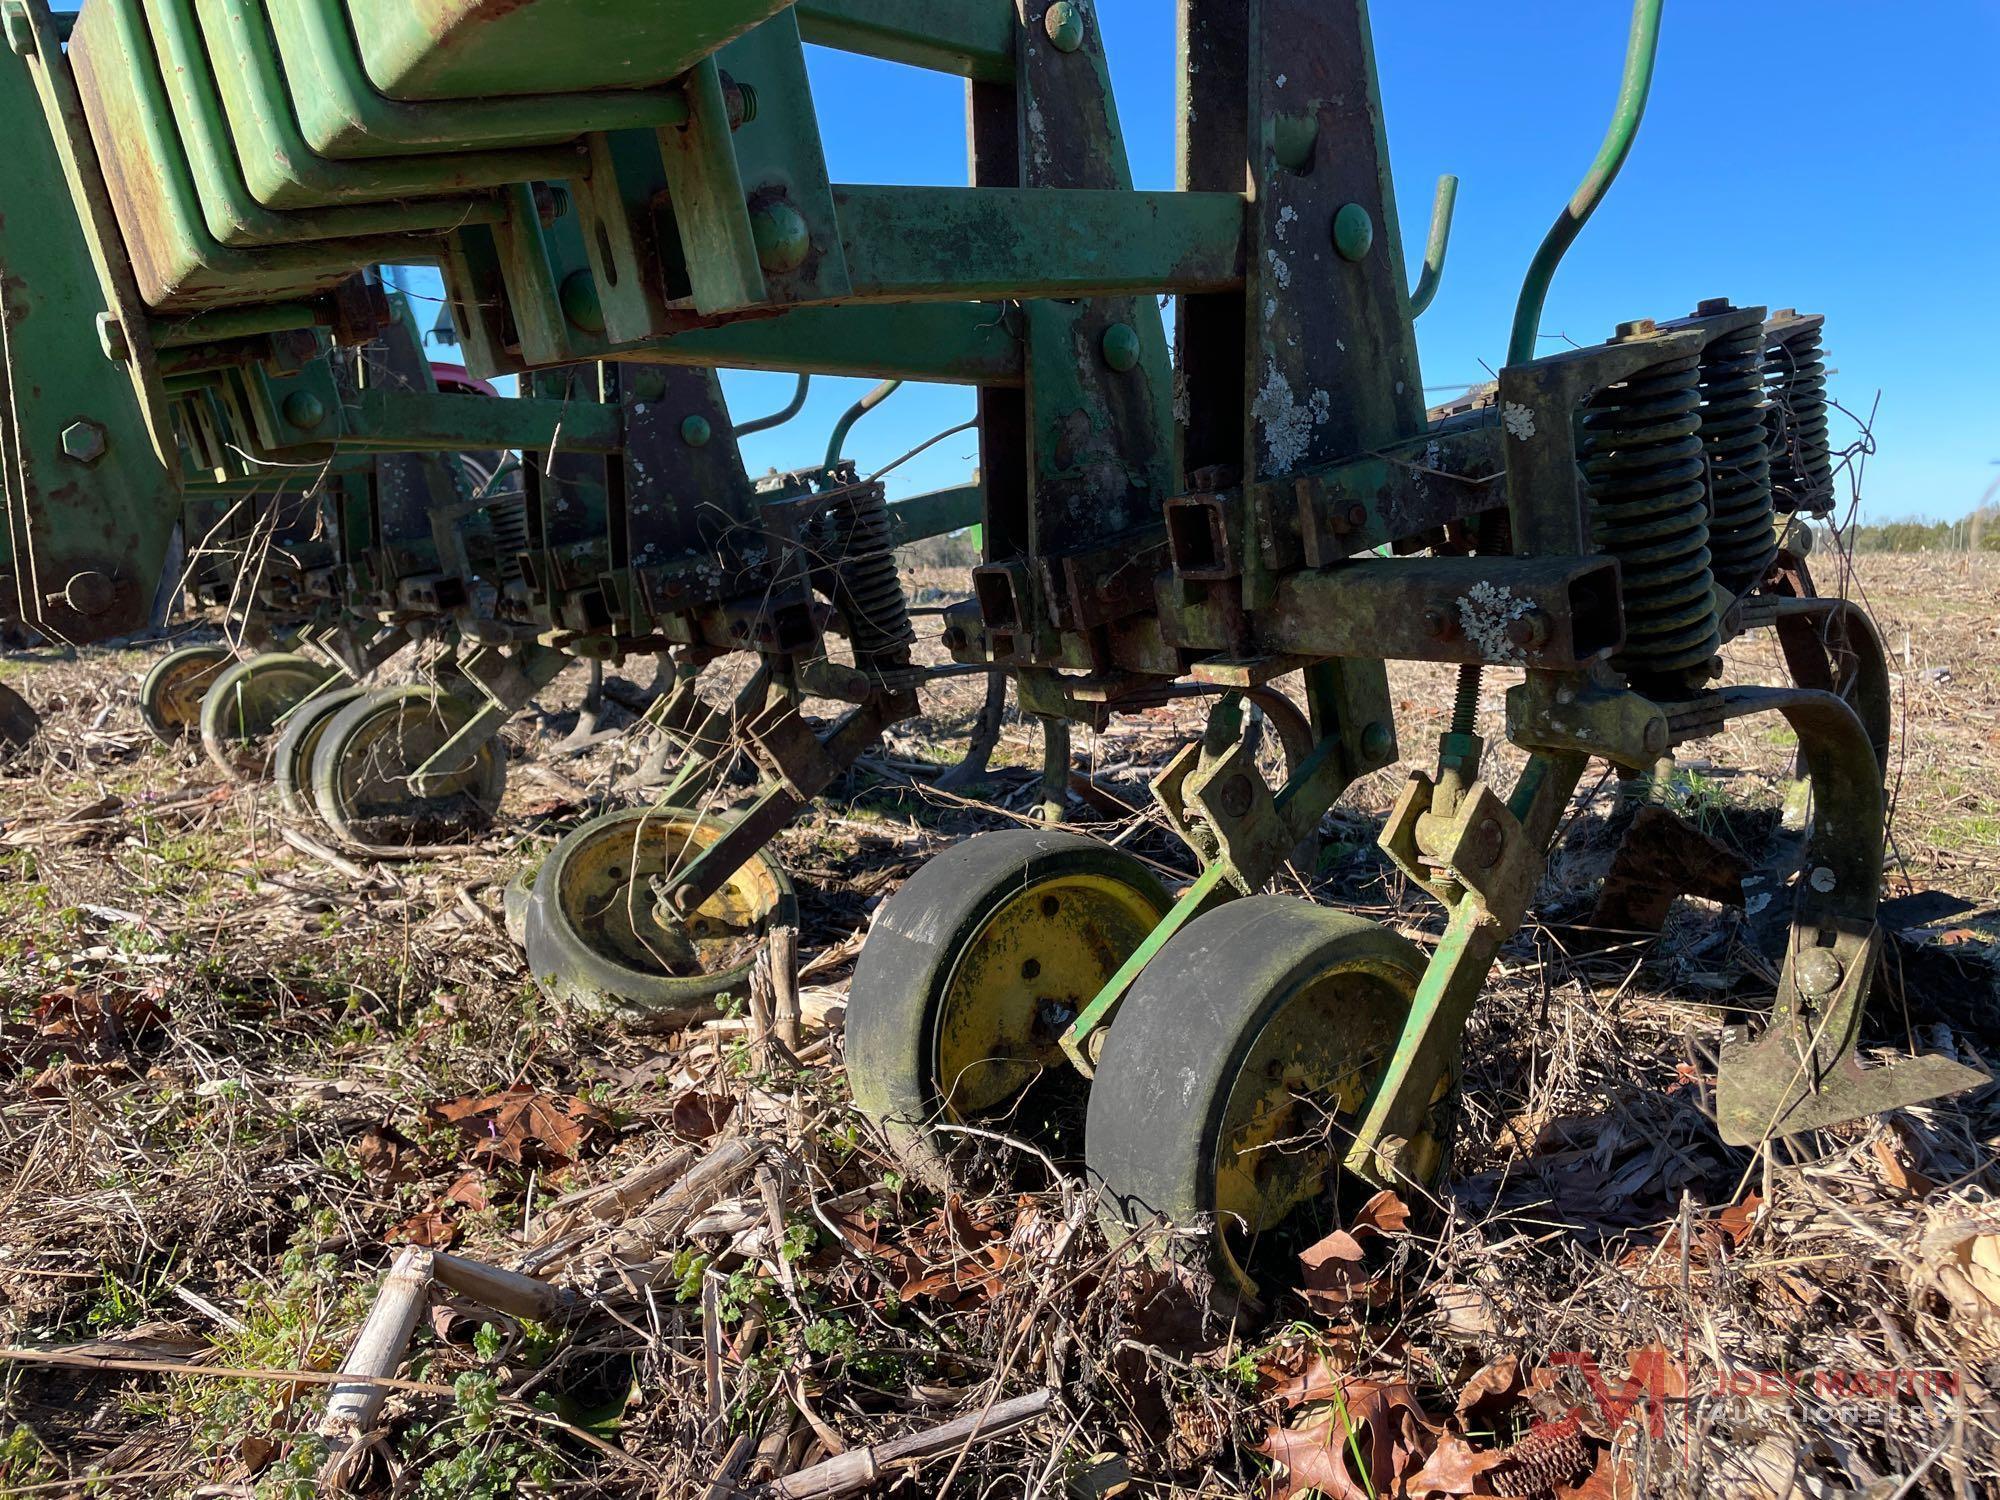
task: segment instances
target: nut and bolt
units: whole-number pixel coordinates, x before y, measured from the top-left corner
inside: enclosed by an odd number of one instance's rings
[[[1498,820],[1488,816],[1479,823],[1469,844],[1469,852],[1475,864],[1482,869],[1490,869],[1498,863],[1505,846],[1505,832]]]
[[[1696,315],[1706,317],[1734,311],[1734,306],[1728,297],[1704,299],[1697,304]]]
[[[689,446],[698,448],[706,445],[712,439],[713,429],[708,420],[699,414],[691,414],[685,418],[681,425],[680,432],[684,442]]]
[[[106,358],[115,363],[127,363],[131,357],[131,348],[121,321],[110,312],[97,314],[96,325],[100,346]]]
[[[1370,762],[1386,761],[1395,749],[1395,736],[1389,725],[1379,720],[1372,721],[1363,729],[1360,741],[1363,758]]]
[[[65,426],[60,437],[61,450],[69,459],[86,466],[94,466],[107,452],[106,430],[94,421],[82,419]]]
[[[1427,633],[1435,639],[1444,640],[1455,634],[1457,622],[1454,614],[1449,608],[1434,606],[1426,609],[1423,614],[1423,622]]]
[[[774,274],[785,274],[796,270],[806,262],[811,250],[810,231],[801,213],[784,199],[774,199],[752,210],[751,217],[753,240],[762,270]]]
[[[1337,211],[1333,225],[1333,242],[1337,253],[1350,262],[1357,262],[1366,257],[1372,248],[1375,235],[1375,227],[1369,211],[1358,203],[1349,203]]]
[[[1844,967],[1831,949],[1813,948],[1800,955],[1795,966],[1795,980],[1800,991],[1812,999],[1822,999],[1832,995],[1838,988],[1844,976]]]
[[[1551,633],[1551,621],[1545,612],[1532,609],[1529,613],[1509,622],[1506,628],[1506,636],[1513,645],[1524,650],[1537,650],[1546,645]]]
[[[1044,29],[1052,45],[1059,51],[1073,54],[1083,43],[1085,32],[1085,22],[1081,7],[1073,0],[1057,0],[1044,15]]]
[[[1652,336],[1658,331],[1656,321],[1651,318],[1642,318],[1617,324],[1614,341],[1621,342],[1631,341]]]
[[[285,398],[282,408],[283,415],[287,423],[297,429],[308,431],[318,427],[325,421],[327,414],[324,404],[312,391],[300,389],[293,392]]]
[[[1133,370],[1140,363],[1141,349],[1139,335],[1130,325],[1121,322],[1112,324],[1103,334],[1100,347],[1105,364],[1115,372],[1124,373]]]

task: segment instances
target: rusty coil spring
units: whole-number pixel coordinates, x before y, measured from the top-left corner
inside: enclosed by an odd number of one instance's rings
[[[1601,549],[1621,561],[1627,640],[1612,665],[1648,686],[1692,688],[1705,681],[1719,645],[1708,538],[1703,446],[1699,437],[1699,358],[1693,354],[1645,368],[1626,381],[1598,392],[1585,409],[1582,467],[1591,493],[1594,538]]]
[[[815,520],[815,546],[828,568],[827,592],[846,620],[857,668],[887,670],[909,666],[909,649],[915,638],[894,558],[892,532],[883,489],[878,485],[856,485],[835,494]]]
[[[1707,459],[1710,491],[1709,542],[1714,576],[1731,594],[1742,595],[1761,583],[1777,556],[1763,364],[1765,340],[1761,324],[1718,336],[1705,347],[1700,363],[1701,437]]]
[[[1764,375],[1771,406],[1768,414],[1774,502],[1777,511],[1823,516],[1831,511],[1834,501],[1832,461],[1828,430],[1828,404],[1821,330],[1815,322],[1788,333],[1773,333],[1765,354]]]
[[[530,531],[526,495],[520,488],[492,495],[484,507],[490,519],[502,584],[515,584],[522,580],[522,557],[530,548]],[[475,494],[483,489],[493,480],[490,473],[482,474],[474,464],[467,463],[468,477],[473,480]]]

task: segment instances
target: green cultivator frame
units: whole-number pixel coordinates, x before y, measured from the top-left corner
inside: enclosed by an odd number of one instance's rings
[[[181,511],[292,465],[323,465],[338,549],[317,590],[351,671],[434,626],[455,639],[455,691],[369,741],[361,705],[341,709],[312,760],[323,813],[342,802],[335,740],[398,748],[385,785],[418,802],[463,790],[499,724],[568,661],[669,653],[675,680],[653,717],[686,758],[669,775],[670,835],[578,836],[537,880],[525,931],[619,1005],[647,1004],[648,956],[752,929],[785,899],[754,861],[772,833],[915,704],[911,629],[891,560],[899,510],[839,456],[760,487],[744,474],[718,366],[977,386],[982,463],[976,485],[904,503],[905,534],[980,522],[986,558],[943,634],[959,671],[1009,673],[1023,709],[1049,725],[1053,806],[1067,777],[1067,729],[1192,693],[1214,699],[1207,730],[1156,781],[1157,798],[1204,872],[1171,900],[1137,860],[1055,829],[979,837],[923,869],[881,910],[852,986],[849,1063],[856,1099],[923,1157],[932,1126],[1017,1111],[1037,1088],[1088,1084],[1084,1154],[1120,1214],[1193,1226],[1247,1284],[1247,1249],[1341,1181],[1424,1181],[1440,1167],[1467,1022],[1501,946],[1522,924],[1565,806],[1592,760],[1641,777],[1739,717],[1778,712],[1797,730],[1812,796],[1772,1021],[1723,1051],[1715,1101],[1724,1138],[1749,1145],[1982,1082],[1941,1057],[1856,1061],[1877,956],[1888,710],[1880,642],[1859,610],[1812,594],[1801,517],[1826,513],[1833,493],[1819,318],[1714,300],[1673,321],[1632,320],[1605,343],[1536,359],[1538,314],[1559,261],[1619,172],[1644,113],[1660,0],[1640,0],[1612,131],[1528,272],[1505,369],[1456,409],[1427,413],[1413,327],[1441,278],[1456,181],[1440,185],[1421,280],[1409,287],[1363,0],[1180,0],[1179,187],[1133,189],[1095,13],[1086,0],[452,0],[88,0],[70,31],[37,0],[1,0],[12,57],[0,72],[0,118],[20,145],[3,164],[9,602],[43,632],[83,640],[134,625]],[[1387,661],[1454,665],[1460,690],[1433,772],[1413,772],[1382,834],[1388,856],[1449,915],[1431,954],[1374,922],[1259,893],[1354,780],[1400,759]],[[961,189],[832,183],[804,54],[808,41],[963,76],[971,183]],[[407,322],[368,268],[435,264],[474,376],[521,375],[514,399],[434,389],[394,347]],[[1489,671],[1512,672],[1504,731],[1528,764],[1509,790],[1486,780],[1480,689]],[[733,823],[694,823],[740,738],[764,771],[763,789]],[[1724,685],[1722,645],[1775,630],[1792,682]],[[1245,746],[1245,705],[1261,706],[1288,744],[1289,777],[1272,787]],[[695,693],[701,669],[731,652],[759,658],[732,713]],[[799,712],[808,695],[845,704],[823,733]],[[1159,299],[1176,297],[1172,356]]]

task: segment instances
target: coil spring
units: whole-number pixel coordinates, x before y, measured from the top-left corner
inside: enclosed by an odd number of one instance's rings
[[[1769,428],[1775,509],[1787,513],[1827,514],[1833,506],[1834,493],[1825,368],[1820,325],[1816,321],[1789,331],[1772,330],[1765,355],[1765,385],[1772,404],[1766,420]]]
[[[502,583],[513,584],[523,580],[521,557],[531,547],[526,495],[518,489],[497,494],[484,506],[490,520]],[[491,481],[488,476],[476,484],[476,489]]]
[[[909,666],[909,649],[915,637],[893,555],[892,529],[883,490],[877,485],[856,485],[835,494],[817,519],[815,540],[830,571],[828,593],[845,617],[856,665],[864,670],[891,670]]]
[[[1718,336],[1705,347],[1700,362],[1701,436],[1707,458],[1710,490],[1709,543],[1715,578],[1732,594],[1743,595],[1763,580],[1777,556],[1763,367],[1765,338],[1761,324]]]
[[[1594,537],[1603,551],[1620,559],[1628,641],[1613,666],[1646,685],[1692,688],[1706,679],[1720,643],[1713,595],[1699,410],[1698,357],[1693,354],[1645,368],[1626,381],[1600,391],[1585,408],[1582,467],[1591,493]]]

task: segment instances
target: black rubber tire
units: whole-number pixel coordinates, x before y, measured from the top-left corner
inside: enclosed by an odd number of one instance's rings
[[[529,968],[544,989],[584,1008],[651,1030],[676,1030],[716,1015],[715,997],[746,990],[755,955],[713,972],[678,975],[641,966],[595,944],[565,916],[561,893],[566,877],[609,837],[638,843],[638,825],[682,819],[720,828],[715,818],[673,809],[639,807],[611,812],[583,823],[566,835],[532,873],[533,885],[521,917],[522,943]],[[759,849],[746,872],[768,892],[769,908],[761,920],[767,925],[796,925],[796,897],[789,877],[768,849]]]
[[[1414,944],[1375,922],[1289,897],[1265,895],[1234,901],[1200,917],[1172,938],[1139,977],[1111,1023],[1088,1104],[1085,1153],[1090,1176],[1103,1190],[1108,1222],[1136,1225],[1160,1221],[1181,1228],[1214,1232],[1216,1147],[1232,1089],[1265,1025],[1310,982],[1340,960],[1379,964],[1412,994],[1427,960]]]
[[[343,841],[359,849],[387,851],[442,841],[484,829],[499,809],[505,788],[506,756],[497,733],[475,750],[472,774],[464,790],[439,799],[409,797],[400,809],[395,803],[362,805],[353,800],[344,774],[353,757],[374,754],[375,736],[392,732],[396,720],[414,717],[424,730],[412,749],[398,743],[388,774],[393,778],[412,775],[433,748],[477,712],[470,702],[426,685],[407,685],[372,689],[337,712],[321,731],[311,764],[312,795],[320,819]]]
[[[272,782],[283,812],[301,823],[312,824],[320,822],[312,781],[313,756],[334,716],[349,705],[368,695],[371,689],[359,684],[327,691],[307,700],[289,715],[271,754]]]
[[[254,779],[268,770],[270,749],[286,715],[336,675],[338,670],[317,659],[291,653],[267,653],[224,667],[203,697],[199,724],[204,750],[213,764],[233,779]],[[238,689],[244,689],[243,701],[239,704]]]
[[[1120,881],[1145,897],[1163,917],[1172,901],[1150,869],[1134,856],[1080,835],[1052,830],[1019,829],[979,834],[925,863],[878,911],[856,965],[846,1013],[847,1072],[854,1104],[882,1127],[910,1163],[931,1173],[941,1156],[927,1145],[925,1129],[943,1110],[934,1063],[940,1007],[962,952],[1002,903],[1033,884],[1076,874],[1099,875]]]
[[[148,670],[139,690],[138,705],[143,722],[156,739],[165,744],[178,744],[199,730],[200,698],[235,655],[227,646],[215,642],[182,646],[166,653]],[[178,703],[169,701],[169,693],[185,692],[188,687],[199,687],[199,693],[185,718],[178,710]]]

